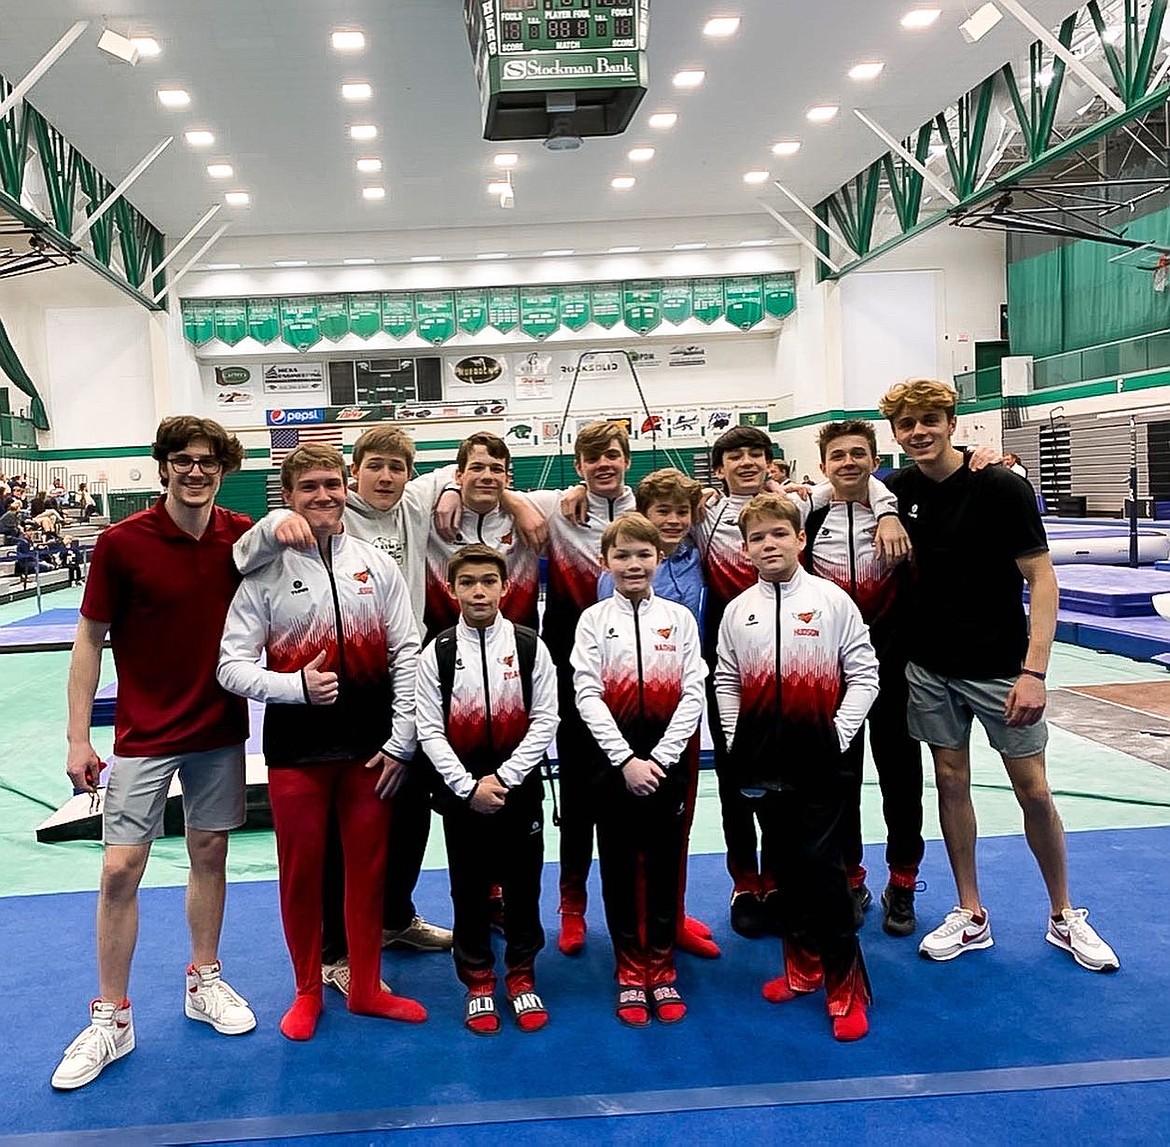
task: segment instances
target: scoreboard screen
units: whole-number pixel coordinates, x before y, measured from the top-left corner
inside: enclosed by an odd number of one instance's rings
[[[580,49],[606,50],[642,48],[636,0],[500,0],[497,12],[499,52],[503,55],[533,51],[570,51]]]

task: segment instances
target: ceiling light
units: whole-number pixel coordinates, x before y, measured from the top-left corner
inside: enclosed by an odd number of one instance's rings
[[[639,252],[642,248],[639,246],[616,246],[608,249],[608,254],[627,254]]]
[[[230,164],[222,163],[208,165],[206,169],[207,173],[210,177],[218,179],[229,178],[234,175],[234,169]]]
[[[542,257],[565,257],[574,254],[574,249],[550,249],[542,252]]]
[[[222,270],[233,270],[242,268],[240,263],[212,263],[206,265],[206,269],[215,271]]]
[[[745,173],[743,177],[743,181],[748,184],[755,185],[765,183],[769,177],[769,172],[762,169],[754,169]]]
[[[215,136],[212,132],[205,130],[192,130],[185,133],[186,140],[189,145],[195,147],[208,147],[214,144],[215,140]]]
[[[492,253],[483,253],[477,254],[476,259],[481,261],[505,259],[509,257],[508,253],[498,252]]]
[[[375,173],[380,172],[383,168],[383,162],[378,158],[359,158],[356,162],[355,166],[357,171],[363,173]]]
[[[97,47],[101,50],[133,66],[137,64],[140,54],[139,50],[132,40],[106,28],[99,38]]]
[[[646,146],[632,148],[627,154],[627,158],[632,162],[646,162],[653,158],[655,154],[655,148]]]
[[[348,266],[365,265],[369,265],[374,263],[376,259],[369,257],[363,257],[359,258],[351,258],[343,260],[343,264]]]
[[[362,82],[358,83],[343,83],[341,89],[342,98],[348,101],[362,101],[371,98],[372,94],[372,86],[367,83]]]
[[[377,137],[378,131],[375,125],[364,124],[362,125],[352,125],[349,130],[349,134],[351,139],[364,142],[373,140]]]
[[[832,120],[837,116],[839,109],[839,105],[819,105],[811,108],[806,112],[806,117],[810,122],[819,123],[826,123]]]
[[[1054,77],[1054,71],[1052,66],[1047,66],[1036,74],[1036,85],[1042,88],[1046,88],[1051,85]]]
[[[415,256],[410,258],[410,261],[414,263],[422,263],[437,262],[441,261],[442,257],[438,255],[426,255],[422,256]]]
[[[308,265],[308,260],[284,260],[280,261],[275,261],[274,266],[282,268],[286,268],[306,266]]]
[[[141,58],[153,58],[161,55],[161,47],[157,40],[151,37],[131,37],[130,41],[137,50]]]
[[[707,242],[686,242],[673,245],[673,250],[696,250],[706,248]]]
[[[518,162],[519,156],[515,153],[499,153],[493,157],[493,164],[498,167],[505,168],[513,168]]]
[[[800,149],[802,145],[799,141],[780,141],[773,145],[772,149],[772,153],[777,156],[784,157],[795,155]]]
[[[502,195],[512,187],[508,180],[496,179],[489,182],[487,186],[487,190],[489,194],[498,195]]]
[[[848,78],[857,81],[866,81],[876,79],[884,69],[884,63],[879,61],[860,62],[848,71]]]
[[[960,25],[960,33],[968,43],[974,43],[978,41],[1000,22],[1002,14],[993,2],[984,4]]]
[[[224,197],[227,204],[231,206],[246,206],[250,205],[250,194],[244,191],[235,191],[226,193]]]
[[[750,239],[739,242],[739,246],[744,247],[760,247],[774,244],[772,239]]]
[[[659,112],[651,115],[648,120],[648,125],[652,128],[662,130],[672,128],[676,124],[678,117],[677,113],[671,112]]]
[[[912,30],[919,30],[931,26],[941,14],[941,9],[933,7],[922,7],[912,9],[903,16],[900,22],[902,27]]]
[[[385,199],[386,193],[384,186],[367,186],[362,188],[362,196],[365,200],[374,201],[379,201]]]
[[[691,89],[696,88],[704,82],[706,73],[700,69],[691,69],[677,72],[672,79],[672,83],[676,88]]]
[[[611,187],[618,190],[627,190],[631,188],[635,185],[636,181],[635,177],[627,175],[615,177],[611,182]]]
[[[515,197],[513,188],[509,185],[499,196],[499,205],[501,209],[513,209],[515,204]]]
[[[1123,36],[1123,28],[1117,25],[1108,26],[1101,38],[1106,43],[1112,44],[1117,42]]]
[[[359,31],[345,30],[341,31],[334,31],[331,36],[333,50],[344,52],[355,52],[362,51],[365,46],[365,35]]]
[[[188,92],[182,89],[160,89],[156,92],[160,103],[165,107],[171,109],[186,108],[191,102]]]
[[[725,38],[733,35],[738,31],[740,24],[740,17],[715,17],[708,20],[703,30],[703,34],[712,38]]]
[[[941,155],[945,153],[947,149],[946,144],[939,142],[941,143],[932,143],[929,148],[929,154],[933,157]]]

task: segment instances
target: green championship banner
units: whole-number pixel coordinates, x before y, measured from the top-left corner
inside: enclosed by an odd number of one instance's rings
[[[795,274],[786,272],[746,276],[480,288],[456,290],[375,292],[286,298],[184,299],[181,304],[185,339],[197,347],[216,340],[232,348],[247,338],[266,346],[279,339],[297,350],[307,350],[323,340],[338,343],[351,333],[367,341],[382,331],[398,342],[413,334],[437,347],[461,333],[474,337],[489,327],[505,335],[517,329],[538,342],[563,329],[576,333],[593,324],[608,332],[621,323],[634,334],[647,335],[665,323],[677,327],[695,319],[708,326],[721,319],[746,332],[766,319],[782,320],[796,310]]]

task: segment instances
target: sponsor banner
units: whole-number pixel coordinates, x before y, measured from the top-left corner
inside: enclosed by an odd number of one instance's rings
[[[517,399],[541,399],[551,397],[553,393],[552,354],[534,351],[527,354],[513,356],[514,393]]]
[[[395,407],[396,421],[421,421],[476,417],[491,417],[503,415],[507,410],[507,398],[498,398],[486,397],[480,400],[464,400],[429,403],[425,402],[406,403]]]
[[[338,407],[334,406],[324,408],[324,421],[328,423],[347,423],[358,422],[371,423],[387,421],[394,421],[395,408],[391,405],[377,404],[378,405],[362,406],[355,405]]]
[[[702,367],[707,365],[707,348],[700,344],[677,344],[669,349],[667,363],[668,367]]]
[[[738,425],[761,428],[766,431],[768,427],[768,415],[766,410],[742,410],[738,412]]]
[[[454,383],[463,386],[477,386],[507,383],[508,365],[506,358],[489,355],[470,355],[457,359],[447,359],[447,368],[449,377]]]
[[[637,431],[637,437],[641,439],[654,439],[667,437],[667,420],[664,412],[651,410],[649,413],[643,412],[641,416],[637,418],[634,425]]]
[[[266,410],[266,425],[271,426],[292,426],[320,424],[325,422],[325,412],[323,408],[309,408],[289,409],[277,408]]]
[[[674,409],[668,412],[667,419],[668,434],[671,438],[698,437],[702,436],[704,421],[702,412],[698,408]]]
[[[535,446],[539,444],[536,427],[532,420],[519,420],[515,421],[505,421],[503,439],[510,449]]]
[[[635,369],[640,372],[661,367],[663,362],[658,349],[633,349],[628,352]]]
[[[736,416],[734,410],[723,408],[709,409],[703,411],[703,423],[706,433],[710,436],[717,436],[736,424]]]
[[[295,394],[324,394],[326,365],[322,362],[291,362],[283,363],[262,364],[263,393],[268,394],[290,395]]]
[[[250,369],[243,366],[216,366],[214,370],[216,389],[215,406],[220,410],[253,410],[256,406],[256,396]]]

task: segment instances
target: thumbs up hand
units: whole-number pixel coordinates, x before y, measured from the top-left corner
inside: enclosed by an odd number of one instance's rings
[[[324,651],[320,651],[302,670],[304,685],[311,705],[331,705],[337,700],[339,686],[337,674],[331,671],[321,671],[320,666],[324,663],[326,655]]]

